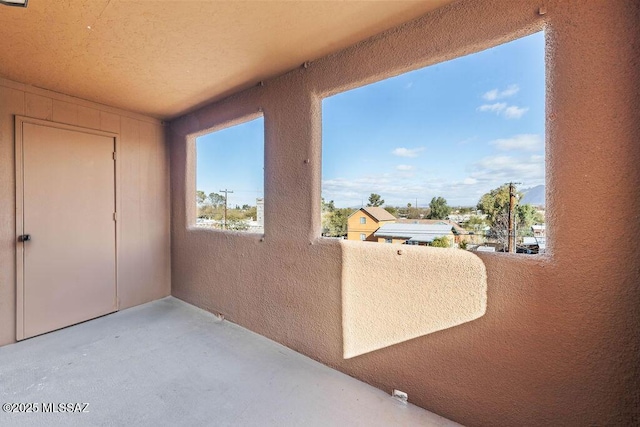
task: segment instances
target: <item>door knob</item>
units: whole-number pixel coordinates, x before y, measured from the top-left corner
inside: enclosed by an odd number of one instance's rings
[[[24,234],[26,235],[21,235],[18,237],[18,241],[21,242],[29,241],[31,240],[31,236],[28,234]]]

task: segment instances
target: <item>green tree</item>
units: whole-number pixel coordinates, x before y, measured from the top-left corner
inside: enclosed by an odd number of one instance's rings
[[[255,206],[250,206],[246,209],[243,209],[243,211],[244,219],[257,220],[257,207]]]
[[[382,200],[380,195],[375,193],[371,193],[369,197],[367,206],[370,207],[378,207],[383,205],[385,201],[383,199]]]
[[[473,231],[477,233],[484,230],[489,224],[487,220],[481,217],[476,215],[472,215],[468,221],[463,224],[464,228],[470,231]]]
[[[544,223],[544,216],[537,211],[535,207],[529,204],[528,204],[518,206],[516,211],[518,230],[517,228],[518,235],[523,236],[533,236],[533,233],[530,227],[535,224]]]
[[[506,247],[508,238],[510,193],[509,184],[505,184],[483,195],[478,203],[477,208],[483,211],[487,216],[487,220],[491,228],[490,233],[497,241]],[[532,225],[539,222],[544,222],[544,218],[538,213],[534,207],[528,204],[516,205],[514,208],[514,224],[517,235],[522,236],[532,234],[530,230]],[[522,198],[523,194],[516,190],[516,202]]]
[[[204,191],[198,190],[197,189],[196,196],[197,205],[200,206],[204,204],[207,198],[207,197]]]
[[[339,208],[327,214],[324,221],[323,227],[325,231],[325,235],[331,237],[342,237],[347,235],[347,224],[348,218],[353,211],[348,208]]]
[[[221,206],[225,204],[225,197],[220,194],[214,192],[209,194],[208,199],[212,206],[217,207]]]
[[[384,206],[384,209],[391,214],[396,217],[398,216],[398,210],[396,207],[390,206]]]
[[[198,218],[203,218],[217,220],[221,220],[223,217],[222,209],[213,206],[209,204],[205,204],[199,208],[198,213]]]
[[[333,200],[328,201],[330,202],[325,202],[325,200],[323,197],[321,200],[321,206],[322,212],[333,212],[335,209],[335,205]]]
[[[451,245],[450,246],[450,241],[446,236],[443,236],[434,238],[430,245],[433,247],[449,248]]]
[[[502,186],[498,187],[483,195],[478,203],[477,208],[487,215],[490,225],[495,224],[504,213],[508,211],[510,195],[509,190],[509,184],[503,184]],[[522,197],[522,192],[516,192],[516,196],[518,199]]]
[[[447,205],[447,201],[442,197],[433,197],[429,205],[430,210],[427,218],[434,219],[444,219],[451,213],[451,208]]]

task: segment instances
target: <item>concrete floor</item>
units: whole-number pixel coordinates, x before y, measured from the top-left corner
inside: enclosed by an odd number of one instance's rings
[[[0,349],[0,403],[34,403],[38,413],[0,413],[0,426],[96,425],[167,426],[383,426],[453,426],[457,424],[415,406],[397,401],[384,392],[323,365],[276,343],[174,298],[170,297],[1,348]],[[89,403],[85,413],[42,413],[42,403]]]

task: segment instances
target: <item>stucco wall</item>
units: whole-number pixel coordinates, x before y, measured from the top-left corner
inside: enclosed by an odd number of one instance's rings
[[[111,132],[119,134],[118,168],[120,187],[118,266],[118,286],[119,308],[123,309],[170,295],[170,235],[169,231],[170,211],[168,172],[169,158],[162,124],[153,119],[6,80],[0,78],[0,346],[16,340],[16,321],[15,195],[14,116],[19,115]]]
[[[457,2],[402,27],[320,60],[174,121],[170,128],[172,193],[172,293],[178,298],[224,315],[231,320],[385,390],[396,388],[408,392],[410,401],[466,425],[626,425],[638,423],[640,331],[640,263],[635,244],[640,231],[640,150],[639,39],[640,6],[636,0],[542,1],[470,0]],[[342,353],[341,301],[343,269],[353,274],[358,266],[342,263],[365,255],[336,241],[320,239],[321,97],[423,66],[487,48],[539,30],[547,25],[547,183],[548,255],[478,254],[486,267],[488,285],[486,314],[477,320],[346,360]],[[194,218],[193,144],[186,141],[186,135],[254,113],[263,108],[266,131],[265,168],[265,239],[189,228],[187,218]]]

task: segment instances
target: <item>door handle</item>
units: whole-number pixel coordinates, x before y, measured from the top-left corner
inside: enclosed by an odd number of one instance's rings
[[[24,234],[26,235],[21,235],[18,237],[18,241],[20,242],[24,242],[29,241],[31,240],[31,236],[28,234]]]

